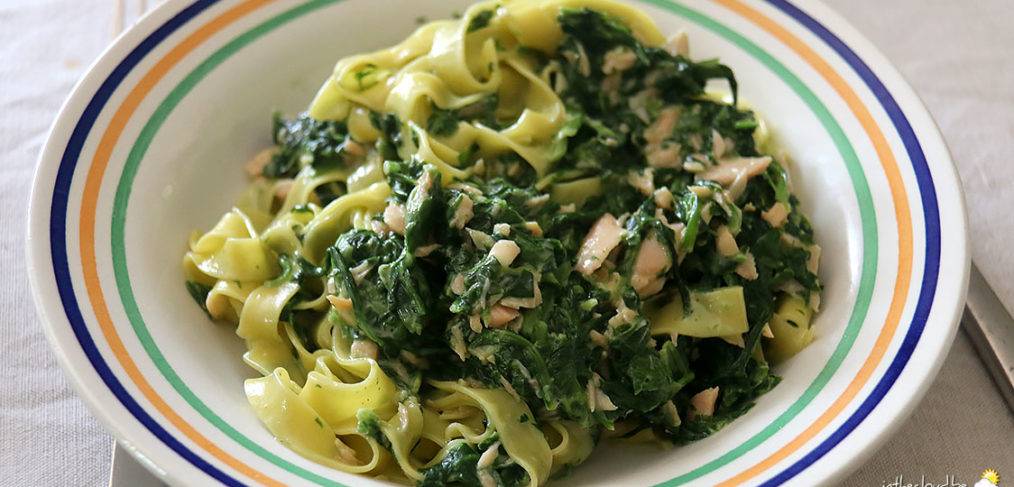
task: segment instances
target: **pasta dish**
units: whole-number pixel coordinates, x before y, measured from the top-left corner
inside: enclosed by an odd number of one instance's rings
[[[539,486],[583,462],[601,440],[689,443],[715,432],[741,415],[780,379],[769,368],[812,342],[811,317],[820,304],[819,250],[786,173],[786,160],[769,147],[764,124],[738,97],[733,70],[715,60],[691,61],[686,35],[666,39],[643,12],[609,0],[512,0],[476,4],[456,19],[426,23],[395,47],[341,59],[303,115],[274,118],[273,145],[247,163],[251,185],[210,231],[193,235],[183,262],[187,288],[212,319],[234,323],[248,350],[242,358],[260,375],[245,382],[251,408],[278,441],[307,458],[335,469],[416,485]]]

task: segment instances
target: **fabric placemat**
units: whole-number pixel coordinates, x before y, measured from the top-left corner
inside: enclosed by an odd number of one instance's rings
[[[828,4],[847,19],[882,51],[915,89],[935,119],[947,143],[963,181],[967,201],[973,258],[1009,311],[1014,307],[1014,280],[1010,279],[1014,258],[1009,250],[1014,234],[1014,221],[1009,214],[1014,205],[1014,168],[1010,155],[1014,146],[1014,82],[1014,11],[1010,0],[928,1],[829,0]],[[848,486],[914,485],[960,483],[973,486],[988,467],[1000,471],[1001,485],[1014,482],[1014,419],[964,332],[960,330],[952,349],[931,389],[906,423],[872,458],[842,484]]]

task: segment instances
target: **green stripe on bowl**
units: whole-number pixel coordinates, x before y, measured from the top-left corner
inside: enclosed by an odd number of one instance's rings
[[[113,206],[111,238],[113,251],[113,264],[117,287],[127,315],[138,338],[150,358],[165,378],[187,403],[203,417],[221,431],[254,454],[285,470],[323,486],[346,487],[345,485],[309,471],[282,459],[243,435],[205,405],[184,383],[169,364],[150,334],[138,308],[133,294],[126,262],[124,231],[126,212],[132,186],[140,164],[152,140],[168,116],[176,106],[204,77],[232,55],[252,42],[279,27],[306,14],[344,0],[315,0],[284,12],[243,33],[215,52],[200,64],[179,83],[156,109],[141,131],[129,154],[118,184]]]
[[[663,0],[640,0],[672,12],[711,30],[731,41],[767,66],[796,92],[812,110],[830,135],[843,158],[859,204],[863,233],[863,260],[857,299],[844,334],[825,366],[800,397],[783,413],[761,431],[740,445],[714,460],[685,474],[658,485],[675,486],[688,482],[707,474],[736,459],[762,443],[787,424],[807,406],[811,403],[836,372],[853,345],[867,313],[872,297],[878,256],[876,219],[871,193],[856,153],[842,130],[827,108],[817,98],[815,94],[783,65],[762,49],[727,27],[689,8]]]
[[[205,419],[226,435],[256,455],[289,472],[319,485],[343,487],[340,483],[316,474],[282,459],[243,435],[215,413],[190,390],[169,364],[150,334],[136,302],[130,281],[125,252],[125,228],[127,208],[133,184],[141,162],[155,134],[180,101],[208,74],[232,55],[258,38],[291,21],[323,7],[339,3],[344,0],[315,0],[286,11],[245,32],[212,54],[183,79],[167,96],[150,117],[132,147],[117,186],[112,214],[111,243],[114,273],[122,304],[135,333],[152,362],[181,397]],[[753,56],[792,88],[814,113],[831,136],[846,165],[859,205],[863,231],[863,258],[858,296],[843,337],[822,370],[802,395],[783,413],[760,432],[729,452],[690,472],[661,485],[678,485],[708,474],[738,458],[768,439],[809,405],[834,375],[853,345],[868,311],[874,285],[877,259],[877,230],[873,202],[864,172],[848,139],[829,111],[801,81],[783,65],[758,46],[722,24],[690,8],[663,0],[639,0],[660,7],[712,31],[728,40]]]

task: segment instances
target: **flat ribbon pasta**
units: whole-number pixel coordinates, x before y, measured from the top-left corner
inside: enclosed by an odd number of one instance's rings
[[[579,166],[590,159],[609,160],[598,151],[573,164],[566,153],[568,136],[607,133],[615,153],[642,154],[618,143],[618,132],[628,141],[648,139],[648,114],[619,118],[615,131],[576,106],[560,79],[574,87],[589,75],[588,56],[570,26],[565,40],[560,9],[585,8],[606,13],[627,42],[595,56],[620,62],[664,50],[630,46],[662,47],[664,39],[644,12],[607,0],[508,0],[475,3],[458,20],[427,23],[396,46],[340,60],[301,118],[292,122],[275,121],[275,148],[262,152],[246,167],[254,180],[232,208],[207,233],[192,235],[182,264],[188,288],[212,318],[234,323],[248,350],[242,358],[259,376],[245,381],[245,393],[254,413],[279,442],[315,462],[340,470],[405,481],[536,487],[589,457],[601,433],[639,410],[622,402],[651,386],[668,394],[642,409],[679,426],[676,393],[691,379],[658,385],[631,371],[635,391],[624,396],[599,383],[622,374],[603,373],[611,337],[644,321],[617,295],[614,320],[595,307],[611,305],[605,297],[567,302],[549,286],[581,288],[568,279],[574,266],[561,241],[581,244],[581,234],[550,237],[558,220],[567,233],[595,221],[577,211],[587,200],[613,190],[592,166]],[[641,184],[630,198],[651,196],[658,225],[650,240],[661,253],[643,258],[666,263],[653,269],[627,247],[640,238],[620,212],[599,217],[616,242],[595,250],[597,265],[587,270],[606,276],[624,262],[660,280],[674,265],[657,235],[679,242],[697,229],[664,218],[677,202],[670,188],[656,188],[650,167],[632,169],[620,166]],[[746,311],[731,333],[691,333],[682,305],[672,308],[669,326],[656,319],[652,329],[664,346],[644,336],[645,350],[668,358],[646,357],[644,368],[685,372],[674,345],[677,338],[737,336],[747,333]],[[537,307],[583,308],[585,320],[562,314],[569,323],[602,321],[600,331],[584,329],[575,349],[550,349],[520,336],[528,326],[556,339],[562,326],[553,327]],[[582,355],[595,358],[595,367],[556,385],[542,353],[568,365]],[[687,201],[715,201],[714,212],[734,213],[717,182],[701,182]],[[649,93],[640,70],[625,81],[602,62],[595,74]],[[515,169],[531,180],[534,194],[507,184],[484,192],[479,186],[507,179]],[[704,165],[707,150],[698,147],[697,159],[668,161],[658,172]],[[656,121],[659,155],[677,157],[680,146],[659,145],[674,129]],[[510,345],[523,359],[496,360],[495,348],[507,334],[516,338]],[[789,209],[787,192],[772,212],[769,221],[785,220]],[[723,137],[715,131],[711,143],[714,159],[723,160]],[[815,279],[819,246],[788,242],[810,253]],[[495,365],[523,375],[512,383],[492,372]],[[476,263],[446,251],[456,245],[478,255]],[[769,157],[746,160],[743,170],[773,164]],[[608,97],[605,79],[583,98]],[[568,401],[550,397],[550,386],[567,387]],[[451,359],[452,367],[430,368],[432,357]],[[719,78],[717,64],[707,64],[703,80]],[[690,70],[687,60],[671,53],[668,62]],[[616,274],[606,294],[619,293],[620,275]],[[400,326],[367,328],[363,323],[399,322]],[[633,132],[626,123],[639,118],[643,132]],[[521,208],[546,208],[546,214],[527,214]],[[466,227],[471,218],[492,228]],[[440,232],[452,233],[457,240],[435,238]],[[789,310],[810,313],[799,301]],[[702,146],[695,133],[686,146]],[[428,327],[438,320],[443,337]],[[669,125],[677,124],[677,111],[670,111]]]
[[[664,39],[651,20],[641,12],[620,4],[599,0],[558,0],[550,1],[516,0],[509,2],[481,2],[469,8],[460,21],[433,22],[420,28],[400,44],[374,53],[349,57],[338,62],[331,77],[320,90],[310,106],[309,115],[324,120],[362,119],[363,109],[397,114],[402,121],[424,127],[433,109],[460,109],[491,95],[497,95],[501,103],[497,116],[504,119],[504,129],[495,129],[478,122],[460,121],[454,136],[439,140],[448,153],[433,150],[430,133],[419,136],[424,141],[399,153],[404,160],[413,157],[439,167],[446,177],[460,178],[465,174],[456,168],[456,157],[476,142],[484,158],[514,150],[541,175],[545,174],[553,161],[552,137],[559,131],[564,121],[565,106],[551,86],[535,72],[537,66],[533,57],[515,48],[523,46],[551,54],[564,36],[555,18],[561,7],[586,7],[607,12],[623,20],[646,45],[661,45]],[[495,15],[485,28],[470,31],[471,21],[483,11],[494,11]]]

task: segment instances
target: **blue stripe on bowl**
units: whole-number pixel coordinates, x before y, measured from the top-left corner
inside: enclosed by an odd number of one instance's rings
[[[103,359],[88,331],[77,302],[71,279],[66,246],[66,222],[68,218],[68,196],[75,169],[85,142],[99,115],[111,96],[130,72],[153,49],[183,25],[220,0],[198,0],[178,13],[145,38],[123,59],[103,82],[87,105],[73,131],[60,162],[54,188],[50,217],[50,244],[55,276],[60,298],[73,331],[86,356],[105,384],[130,413],[167,446],[195,466],[225,485],[240,486],[245,485],[222,471],[189,449],[167,431],[143,409],[123,386]]]
[[[922,203],[926,238],[926,248],[924,274],[913,318],[899,350],[881,379],[855,412],[829,437],[802,458],[763,484],[765,487],[784,483],[820,459],[852,432],[872,411],[881,401],[893,385],[907,364],[923,333],[927,319],[932,307],[939,273],[941,240],[940,235],[939,209],[933,179],[920,143],[904,113],[886,87],[863,60],[839,38],[821,24],[787,0],[766,0],[772,5],[799,22],[825,42],[849,64],[873,93],[887,113],[903,142],[915,173]]]
[[[73,331],[85,354],[105,384],[130,413],[167,446],[195,466],[223,484],[239,486],[243,484],[194,453],[170,434],[131,397],[104,361],[89,333],[77,303],[71,279],[66,247],[66,226],[69,190],[76,165],[84,143],[97,118],[112,94],[131,70],[153,49],[180,27],[220,0],[198,0],[181,11],[149,35],[120,62],[89,102],[73,131],[61,160],[55,184],[50,217],[50,245],[59,295]],[[923,332],[936,289],[940,260],[940,234],[939,213],[933,180],[919,141],[904,114],[886,88],[867,65],[845,44],[821,24],[786,0],[766,0],[771,4],[799,22],[829,45],[854,69],[872,91],[889,116],[902,139],[916,175],[922,203],[926,233],[926,254],[925,271],[915,314],[901,347],[884,376],[855,413],[827,439],[801,459],[768,481],[763,485],[778,485],[790,479],[817,461],[838,444],[860,424],[880,402],[893,385],[908,362]]]

